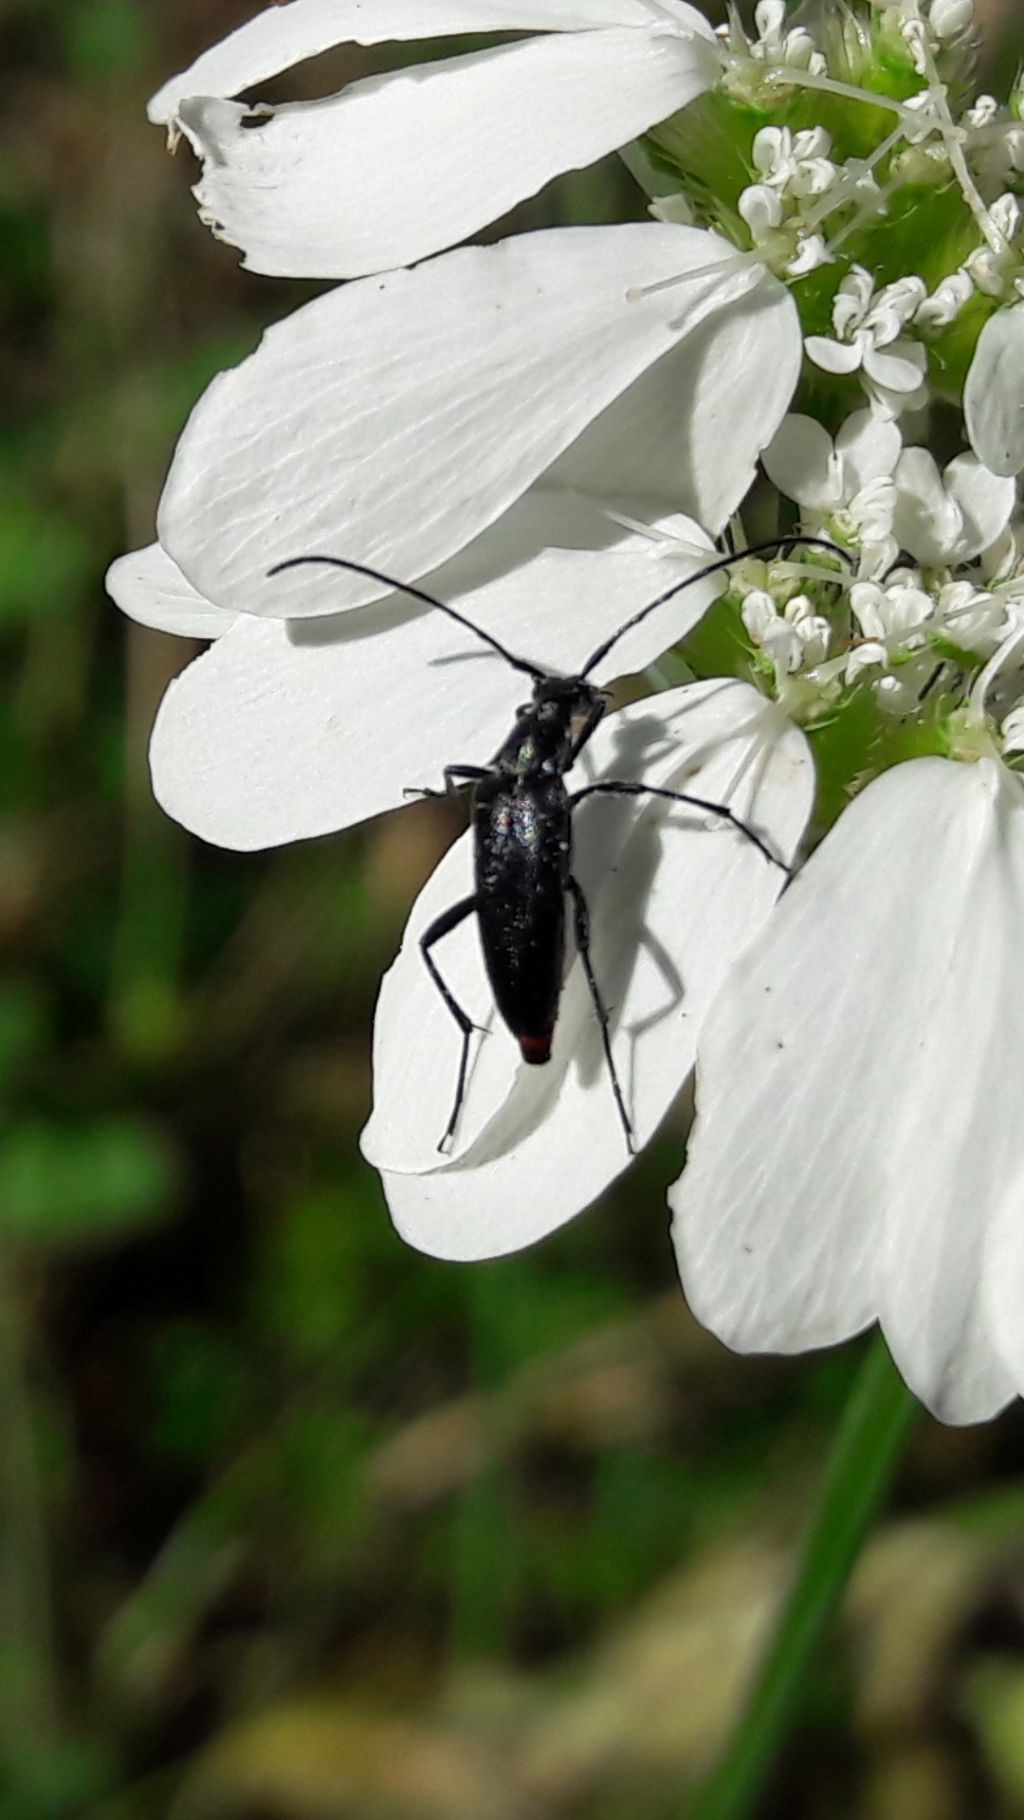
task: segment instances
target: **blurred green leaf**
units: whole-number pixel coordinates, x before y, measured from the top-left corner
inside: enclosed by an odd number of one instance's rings
[[[73,70],[86,81],[104,80],[140,68],[150,48],[151,35],[143,8],[127,0],[85,0],[73,14],[68,33],[68,51]]]
[[[365,1496],[363,1468],[374,1434],[372,1426],[356,1411],[334,1406],[300,1412],[282,1429],[279,1457],[282,1495],[279,1516],[285,1518],[293,1547],[305,1546],[319,1559],[334,1560],[364,1533],[370,1515]]]
[[[105,1793],[114,1781],[116,1773],[114,1759],[102,1743],[89,1741],[67,1741],[40,1753],[27,1744],[16,1760],[5,1765],[4,1785],[0,1798],[1,1820],[78,1820],[86,1810],[84,1804]]]
[[[176,1160],[163,1137],[140,1122],[114,1117],[75,1127],[42,1118],[16,1126],[0,1143],[0,1225],[15,1236],[47,1245],[75,1244],[124,1235],[156,1222],[168,1212],[174,1200],[178,1178]]]
[[[969,1675],[966,1688],[966,1706],[977,1732],[982,1753],[997,1784],[1012,1803],[1014,1812],[1020,1811],[1017,1804],[1024,1802],[1024,1670],[1019,1663],[992,1658],[979,1664]]]
[[[91,554],[87,537],[69,517],[35,500],[21,496],[16,489],[0,489],[0,628],[20,625],[41,615],[52,617],[66,612],[81,597],[83,573],[87,570]]]
[[[311,1191],[294,1202],[268,1236],[260,1299],[270,1328],[297,1358],[311,1361],[336,1352],[358,1317],[363,1280],[357,1253],[358,1237],[349,1210],[334,1187]]]
[[[159,1336],[154,1348],[154,1384],[157,1407],[154,1437],[161,1452],[183,1464],[206,1464],[228,1436],[244,1396],[245,1364],[231,1335],[194,1321],[181,1321]]]
[[[47,1038],[49,1021],[44,992],[40,981],[26,978],[8,980],[0,983],[0,1093],[8,1090],[16,1073],[42,1045]]]
[[[11,192],[11,173],[6,171],[0,181],[0,243],[4,246],[5,277],[10,288],[3,302],[4,315],[17,311],[44,311],[50,300],[52,280],[52,255],[45,222],[37,208],[23,203],[16,191]]]

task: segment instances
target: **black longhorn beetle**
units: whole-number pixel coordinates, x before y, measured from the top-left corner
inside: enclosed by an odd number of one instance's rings
[[[564,780],[606,712],[609,697],[587,678],[624,634],[688,586],[753,555],[799,546],[816,546],[842,558],[843,552],[824,539],[794,535],[763,542],[713,561],[659,594],[602,642],[576,675],[557,676],[510,652],[494,636],[424,590],[355,561],[324,555],[299,556],[280,562],[267,572],[271,577],[304,564],[322,563],[380,582],[448,615],[534,681],[532,700],[517,709],[515,725],[488,766],[453,764],[444,767],[445,791],[422,790],[410,793],[444,797],[462,783],[471,783],[476,890],[437,917],[418,939],[425,965],[463,1036],[454,1105],[437,1149],[447,1151],[455,1132],[464,1098],[474,1024],[448,988],[430,950],[475,912],[485,965],[498,1010],[529,1065],[549,1061],[563,983],[566,895],[572,902],[575,939],[599,1027],[614,1097],[630,1154],[635,1150],[634,1135],[612,1053],[608,1013],[591,963],[588,904],[572,870],[572,810],[592,795],[652,796],[689,805],[722,818],[745,835],[769,862],[787,869],[763,840],[725,805],[687,793],[626,780],[595,781],[569,794]]]

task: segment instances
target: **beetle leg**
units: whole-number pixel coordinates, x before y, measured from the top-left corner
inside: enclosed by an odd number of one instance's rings
[[[475,893],[451,907],[436,918],[418,939],[424,962],[430,975],[462,1034],[462,1047],[454,1103],[448,1123],[437,1148],[443,1152],[448,1148],[454,1134],[464,1098],[472,1032],[476,1027],[455,998],[442,976],[430,952],[432,946],[453,930],[478,909],[478,898]]]
[[[601,1035],[602,1044],[616,1104],[630,1154],[636,1153],[633,1129],[627,1111],[612,1052],[609,1030],[609,1017],[593,969],[590,951],[590,933],[589,914],[584,893],[576,878],[569,874],[565,884],[573,902],[576,946],[581,959]]]
[[[583,799],[598,793],[623,796],[651,795],[663,799],[687,804],[722,818],[744,835],[770,863],[780,868],[790,879],[792,870],[773,852],[759,835],[726,805],[683,792],[673,791],[639,782],[610,780],[586,786],[569,797],[572,808]]]
[[[445,789],[438,790],[427,787],[406,787],[402,794],[407,798],[449,798],[456,794],[460,783],[478,781],[490,775],[490,769],[485,767],[462,765],[444,766]]]

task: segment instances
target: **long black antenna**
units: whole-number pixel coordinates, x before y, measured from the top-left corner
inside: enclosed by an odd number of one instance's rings
[[[478,637],[514,668],[530,676],[535,682],[544,680],[547,673],[527,660],[514,655],[492,635],[451,606],[416,585],[407,583],[362,563],[329,555],[312,554],[286,559],[267,570],[268,578],[306,564],[327,565],[372,579],[440,611]],[[594,651],[579,673],[581,679],[586,678],[623,636],[655,610],[691,585],[725,569],[749,556],[804,546],[818,547],[848,562],[848,554],[826,539],[796,533],[765,540],[738,552],[722,555],[699,570],[681,579],[635,613]]]
[[[348,571],[382,583],[442,612],[481,639],[514,668],[529,675],[536,681],[543,680],[546,673],[528,661],[515,656],[492,635],[472,622],[457,610],[419,587],[399,580],[364,564],[328,555],[307,555],[284,560],[268,570],[267,575],[271,577],[305,564],[322,564]]]
[[[800,534],[793,534],[763,541],[738,552],[725,555],[677,582],[633,615],[596,649],[578,674],[584,679],[624,635],[656,609],[691,585],[727,568],[748,556],[808,545],[826,550],[847,562],[847,554],[828,540]]]

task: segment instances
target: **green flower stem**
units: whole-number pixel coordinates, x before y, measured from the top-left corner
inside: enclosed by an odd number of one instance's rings
[[[808,1669],[832,1619],[872,1523],[883,1502],[918,1405],[896,1372],[881,1337],[874,1339],[847,1403],[792,1584],[756,1673],[745,1704],[718,1765],[696,1799],[690,1820],[745,1820],[754,1813],[767,1776],[797,1713]]]

